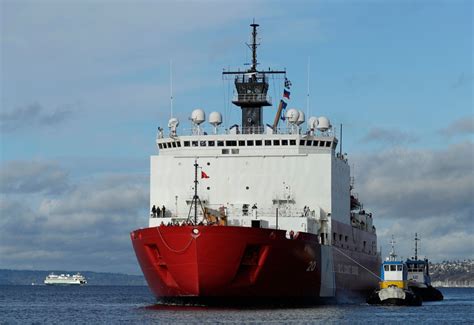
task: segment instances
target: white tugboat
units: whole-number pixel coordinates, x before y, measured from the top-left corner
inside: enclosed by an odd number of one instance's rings
[[[368,304],[397,305],[421,306],[422,302],[421,298],[412,292],[408,287],[407,274],[408,276],[407,265],[402,260],[398,260],[394,250],[394,243],[393,236],[391,243],[392,247],[389,256],[382,264],[380,288],[373,293],[367,300]]]
[[[83,285],[87,284],[87,281],[85,277],[79,273],[77,273],[73,275],[67,274],[63,274],[57,275],[53,273],[51,273],[44,279],[44,284],[49,285]]]

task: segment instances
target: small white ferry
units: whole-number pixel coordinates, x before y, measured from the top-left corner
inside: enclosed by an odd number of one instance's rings
[[[53,273],[51,273],[44,279],[44,284],[49,285],[83,285],[87,284],[87,281],[85,277],[79,273],[77,273],[73,275],[67,274],[63,274],[57,275]]]

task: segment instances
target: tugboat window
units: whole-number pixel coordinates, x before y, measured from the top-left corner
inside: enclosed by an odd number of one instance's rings
[[[402,265],[397,265],[397,271],[402,271]]]
[[[384,271],[389,271],[389,265],[384,265]]]
[[[396,271],[396,265],[390,265],[390,271]]]

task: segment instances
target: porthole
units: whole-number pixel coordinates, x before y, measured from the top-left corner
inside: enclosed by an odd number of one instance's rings
[[[249,186],[246,186],[246,190],[249,190]]]

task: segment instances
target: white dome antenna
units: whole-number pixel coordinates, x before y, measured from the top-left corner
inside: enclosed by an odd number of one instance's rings
[[[317,129],[322,132],[326,132],[328,130],[332,128],[332,127],[328,118],[323,116],[322,116],[318,118],[318,122]]]
[[[293,108],[287,111],[286,116],[288,122],[293,125],[294,123],[295,125],[298,121],[299,116],[299,112],[297,109]]]
[[[205,112],[201,109],[194,109],[191,115],[191,120],[193,124],[198,125],[199,125],[205,121]]]
[[[305,119],[305,113],[301,110],[297,111],[299,112],[298,118],[296,123],[298,126],[304,123]]]
[[[193,110],[190,118],[192,122],[193,126],[193,134],[201,134],[201,129],[200,124],[202,124],[205,120],[205,114],[204,110],[200,109],[197,109]]]
[[[209,122],[214,128],[214,134],[217,134],[217,129],[220,124],[222,124],[222,114],[219,112],[211,112],[209,115]]]

